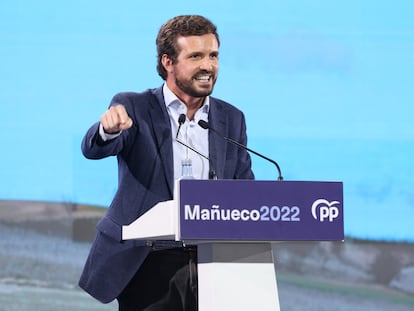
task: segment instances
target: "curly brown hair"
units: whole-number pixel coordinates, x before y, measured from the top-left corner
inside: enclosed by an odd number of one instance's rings
[[[176,16],[165,23],[160,29],[156,38],[157,54],[157,72],[165,81],[167,77],[167,73],[161,62],[162,56],[165,54],[175,63],[179,53],[179,49],[177,42],[178,37],[183,36],[199,36],[207,34],[214,34],[220,46],[219,36],[217,32],[217,28],[211,21],[204,17],[199,15],[183,15],[181,16]]]

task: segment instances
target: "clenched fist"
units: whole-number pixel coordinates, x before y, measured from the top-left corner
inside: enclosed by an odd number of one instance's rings
[[[130,128],[133,124],[132,120],[129,116],[124,106],[120,104],[112,106],[102,115],[100,121],[102,125],[105,132],[109,134],[113,134],[118,133],[123,130]]]

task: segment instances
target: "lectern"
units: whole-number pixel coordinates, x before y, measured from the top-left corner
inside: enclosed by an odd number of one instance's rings
[[[187,245],[198,245],[198,273],[199,311],[226,311],[230,310],[247,311],[255,310],[268,311],[280,310],[275,268],[271,243],[283,241],[342,241],[344,237],[343,214],[343,182],[284,181],[222,180],[179,180],[176,185],[176,192],[174,200],[159,203],[131,224],[123,227],[123,239],[166,240],[181,241]]]

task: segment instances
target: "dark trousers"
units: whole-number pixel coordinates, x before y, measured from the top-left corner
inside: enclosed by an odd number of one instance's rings
[[[194,248],[178,248],[163,250],[156,250],[151,252],[133,278],[117,299],[119,304],[119,311],[162,311],[166,310],[173,311],[198,311],[197,292],[197,269],[196,264],[197,254],[195,246]]]

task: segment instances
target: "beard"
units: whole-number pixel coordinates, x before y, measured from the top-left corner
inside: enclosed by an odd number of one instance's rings
[[[196,77],[200,75],[204,75],[207,73],[205,72],[200,72],[193,76],[191,80],[186,80],[178,78],[180,77],[175,76],[175,83],[180,90],[186,94],[192,97],[199,98],[209,96],[213,91],[217,78],[217,76],[212,73],[208,73],[206,74],[210,74],[210,79],[212,79],[212,83],[211,85],[209,84],[204,86],[198,87],[195,85],[194,81],[196,81]]]

